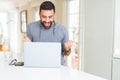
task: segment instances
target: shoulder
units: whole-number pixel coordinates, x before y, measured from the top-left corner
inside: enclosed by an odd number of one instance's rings
[[[55,25],[57,26],[55,26],[58,30],[63,31],[67,31],[67,27],[66,27],[59,23],[55,21]]]
[[[40,21],[37,21],[29,23],[27,27],[30,28],[32,28],[35,27],[33,28],[38,27],[40,26]]]

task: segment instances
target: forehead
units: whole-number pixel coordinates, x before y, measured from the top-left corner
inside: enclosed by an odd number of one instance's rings
[[[40,15],[49,16],[54,15],[55,14],[53,9],[51,10],[41,10]]]

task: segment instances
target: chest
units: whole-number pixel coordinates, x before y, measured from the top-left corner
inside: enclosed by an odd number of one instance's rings
[[[36,42],[61,42],[64,37],[64,34],[60,31],[56,29],[44,30],[46,29],[42,30],[37,30],[35,34],[31,34],[33,35],[33,41]]]

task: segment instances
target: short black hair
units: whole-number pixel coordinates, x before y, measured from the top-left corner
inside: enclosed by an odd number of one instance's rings
[[[39,14],[41,11],[42,10],[52,10],[53,9],[55,13],[55,5],[50,1],[44,1],[43,3],[42,1],[42,5],[41,3],[39,10]]]

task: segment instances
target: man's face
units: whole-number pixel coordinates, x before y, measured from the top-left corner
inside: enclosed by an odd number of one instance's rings
[[[54,10],[41,10],[40,14],[39,14],[41,21],[42,25],[47,29],[50,28],[53,23],[54,18],[55,14]]]

